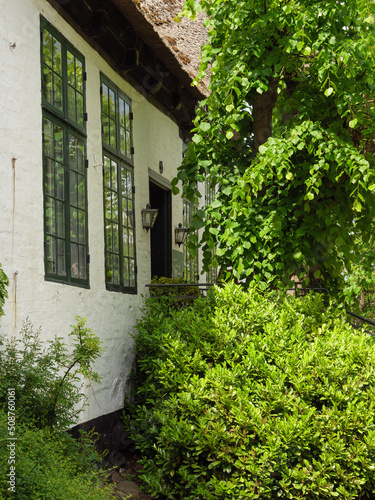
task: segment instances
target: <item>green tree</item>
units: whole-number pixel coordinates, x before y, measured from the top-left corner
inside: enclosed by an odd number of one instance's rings
[[[307,284],[312,280],[322,282],[333,291],[342,285],[343,269],[349,270],[356,241],[367,241],[373,232],[374,208],[375,64],[375,4],[366,0],[329,1],[303,0],[200,0],[186,0],[184,15],[192,17],[204,10],[210,39],[202,51],[202,64],[198,79],[210,72],[210,96],[202,101],[197,113],[193,138],[174,184],[174,193],[178,179],[183,182],[183,196],[193,200],[197,197],[196,182],[205,179],[219,187],[213,202],[203,210],[198,211],[193,222],[193,229],[203,228],[201,241],[193,237],[189,243],[192,254],[202,245],[206,270],[212,262],[212,251],[217,248],[213,261],[225,268],[231,268],[235,278],[281,287],[290,284],[290,276],[296,276]]]

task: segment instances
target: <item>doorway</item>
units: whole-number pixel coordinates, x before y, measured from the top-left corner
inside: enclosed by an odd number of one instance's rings
[[[150,204],[153,209],[158,209],[158,215],[151,231],[151,277],[172,277],[172,246],[171,211],[171,191],[162,187],[149,180],[149,188]]]

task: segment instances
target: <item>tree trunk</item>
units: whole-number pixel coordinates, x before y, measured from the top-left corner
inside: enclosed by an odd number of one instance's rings
[[[253,129],[254,137],[255,151],[257,152],[260,146],[265,143],[272,134],[272,115],[278,96],[277,90],[278,86],[278,79],[270,79],[268,89],[266,92],[256,95],[252,102]]]

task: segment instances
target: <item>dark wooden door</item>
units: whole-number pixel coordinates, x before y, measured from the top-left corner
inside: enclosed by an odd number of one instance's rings
[[[171,191],[164,188],[150,181],[149,186],[150,200],[150,204],[153,209],[158,208],[158,214],[154,226],[151,230],[151,274],[152,278],[157,276],[171,277],[172,271],[172,264],[171,215]]]

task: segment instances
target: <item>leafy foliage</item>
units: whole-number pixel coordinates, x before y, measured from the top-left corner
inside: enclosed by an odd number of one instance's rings
[[[345,278],[345,285],[343,289],[343,294],[347,307],[351,310],[360,314],[371,320],[375,320],[375,270],[374,266],[375,258],[375,249],[373,245],[365,244],[362,243],[358,252],[352,257],[353,261],[351,272]]]
[[[92,371],[92,363],[99,357],[102,350],[100,340],[89,328],[85,327],[86,318],[77,317],[77,322],[70,335],[74,338],[72,353],[68,353],[68,348],[61,337],[47,342],[47,348],[40,338],[40,331],[35,332],[33,326],[29,320],[25,321],[21,330],[19,339],[13,338],[0,339],[0,403],[1,407],[6,408],[9,387],[15,389],[17,402],[17,415],[22,416],[22,421],[40,428],[49,427],[56,427],[64,429],[76,423],[80,410],[77,405],[82,402],[83,396],[79,389],[80,376],[95,382],[99,380],[98,374]]]
[[[183,182],[183,195],[192,200],[199,196],[195,186],[206,177],[209,182],[218,186],[216,197],[210,205],[196,214],[193,229],[203,228],[202,244],[206,271],[212,260],[212,253],[217,247],[215,258],[223,268],[231,267],[236,278],[282,287],[294,275],[306,282],[320,280],[333,291],[342,285],[342,271],[350,268],[353,245],[362,238],[365,242],[373,235],[374,206],[375,94],[375,4],[366,0],[329,1],[322,3],[314,0],[258,1],[186,0],[185,15],[193,17],[202,10],[206,12],[209,41],[203,49],[200,78],[211,67],[210,96],[202,102],[195,121],[194,136],[173,186],[176,194],[178,180]],[[197,250],[193,239],[189,244],[192,252]]]
[[[127,415],[127,422],[143,455],[143,479],[151,494],[168,498],[201,499],[277,499],[337,498],[344,499],[371,498],[375,490],[375,391],[375,348],[373,339],[360,331],[354,331],[338,309],[323,309],[321,296],[294,297],[260,292],[252,287],[246,292],[238,285],[229,285],[221,289],[216,289],[206,298],[197,299],[192,307],[172,312],[167,304],[151,300],[146,303],[145,315],[139,324],[136,340],[138,360],[138,388],[133,414]]]
[[[100,480],[97,469],[93,467],[94,461],[98,462],[103,459],[95,450],[95,437],[91,434],[83,434],[80,440],[76,441],[68,434],[60,431],[52,431],[48,429],[39,429],[24,425],[21,418],[17,422],[16,427],[17,437],[14,462],[15,478],[15,492],[9,491],[8,476],[10,470],[7,425],[7,415],[1,408],[0,413],[0,465],[0,498],[17,498],[17,500],[40,500],[44,499],[53,500],[65,500],[69,498],[80,500],[106,500],[116,497],[111,496],[112,487],[105,487]]]
[[[9,284],[9,280],[8,278],[2,269],[1,264],[0,265],[0,317],[4,315],[3,307],[5,300],[8,296],[8,294],[6,288]]]

